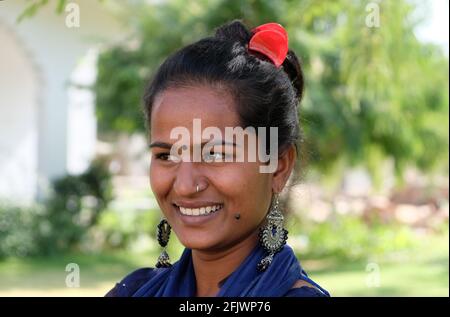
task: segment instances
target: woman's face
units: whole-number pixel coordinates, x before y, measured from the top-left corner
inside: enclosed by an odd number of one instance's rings
[[[180,161],[170,155],[170,146],[179,140],[170,138],[171,132],[176,127],[184,127],[189,131],[191,138],[187,146],[190,151],[211,139],[202,138],[200,143],[194,140],[193,119],[201,119],[201,128],[217,126],[225,137],[225,127],[239,127],[239,119],[232,96],[224,90],[205,86],[194,86],[179,88],[169,88],[159,94],[153,104],[151,116],[151,146],[152,156],[150,170],[151,187],[166,218],[182,244],[188,248],[200,250],[221,250],[231,247],[253,234],[264,219],[271,201],[273,174],[261,173],[259,169],[262,163],[258,160],[254,162],[210,162],[204,161],[196,162]],[[211,153],[211,157],[220,158],[222,154],[232,155],[239,151],[247,152],[248,148],[231,145],[225,145],[220,153]],[[220,206],[218,210],[205,215],[196,215],[197,213],[206,212],[214,206]],[[240,219],[235,218],[236,213],[240,213]],[[200,190],[196,191],[197,184]]]

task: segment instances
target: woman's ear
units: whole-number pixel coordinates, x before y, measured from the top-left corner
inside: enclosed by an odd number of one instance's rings
[[[277,193],[281,192],[285,186],[291,174],[296,162],[297,155],[295,145],[291,145],[284,151],[279,155],[278,160],[278,165],[275,172],[274,171],[273,177],[272,190]]]

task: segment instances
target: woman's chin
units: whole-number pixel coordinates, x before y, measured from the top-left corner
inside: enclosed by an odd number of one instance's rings
[[[195,238],[194,239],[191,235],[190,237],[184,239],[180,238],[180,242],[184,246],[189,249],[203,251],[213,250],[217,248],[217,246],[221,243],[216,238],[214,239],[208,239],[200,236]]]

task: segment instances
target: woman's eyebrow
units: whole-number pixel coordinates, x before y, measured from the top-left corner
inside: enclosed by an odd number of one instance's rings
[[[225,146],[226,145],[237,146],[237,144],[233,142],[228,142],[224,140],[216,140],[218,141],[213,140],[211,141],[209,141],[201,143],[202,148],[203,147],[207,144],[213,146],[217,145],[221,145]]]
[[[218,145],[226,145],[237,146],[237,144],[233,142],[228,142],[224,140],[219,140],[221,141],[210,141],[201,143],[201,147],[202,147],[207,144],[211,146]],[[167,149],[171,149],[173,145],[168,143],[156,141],[156,142],[151,143],[149,146],[149,148],[158,147]]]
[[[156,142],[151,143],[149,146],[149,148],[158,147],[167,149],[171,149],[173,145],[168,143],[156,141]]]

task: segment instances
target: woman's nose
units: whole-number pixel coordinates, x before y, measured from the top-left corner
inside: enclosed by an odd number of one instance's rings
[[[196,190],[197,180],[200,176],[198,170],[193,162],[180,162],[177,170],[173,186],[173,189],[178,196],[190,196],[194,195],[197,191]]]

